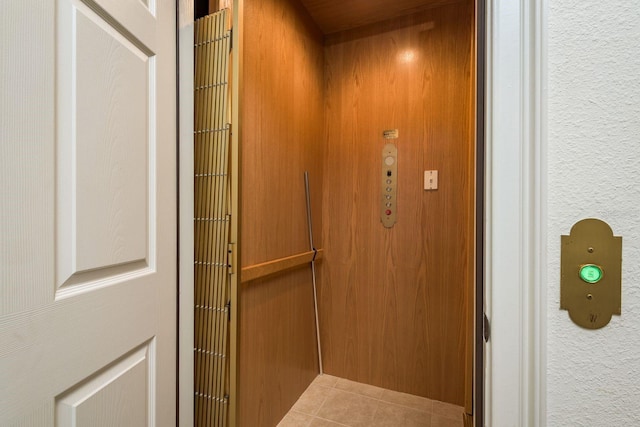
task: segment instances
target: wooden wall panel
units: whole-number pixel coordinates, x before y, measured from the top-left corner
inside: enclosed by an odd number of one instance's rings
[[[243,427],[269,427],[276,426],[318,373],[312,288],[310,268],[299,268],[289,273],[271,278],[257,280],[243,286],[241,298],[242,305],[240,315],[241,332],[240,351],[240,394],[239,425]]]
[[[394,18],[407,15],[442,5],[461,1],[459,0],[351,0],[347,1],[333,0],[301,0],[315,21],[325,34],[331,34]]]
[[[323,209],[324,224],[323,237],[325,252],[320,290],[320,320],[325,372],[330,374],[460,405],[464,403],[467,292],[470,288],[473,254],[473,234],[469,227],[469,211],[473,195],[473,172],[470,159],[474,150],[470,133],[472,4],[459,3],[332,36],[325,41],[325,163]],[[398,222],[392,229],[384,229],[379,218],[381,151],[387,141],[382,138],[382,130],[398,128],[400,137],[395,142],[398,147]],[[423,170],[439,170],[439,190],[423,191]]]
[[[323,54],[322,37],[302,6],[292,0],[244,0],[243,97],[241,101],[241,145],[240,248],[241,266],[245,267],[309,251],[303,171],[309,170],[316,246],[321,247],[322,148],[323,138]],[[240,298],[239,425],[249,427],[268,427],[276,425],[318,373],[310,268],[301,268],[267,279],[241,284]]]
[[[311,190],[313,196],[315,240],[320,245],[322,223],[319,210],[321,197],[323,145],[323,63],[322,36],[301,6],[294,0],[245,0],[244,73],[243,77],[244,95],[241,107],[243,136],[241,149],[242,187],[241,205],[242,213],[242,266],[248,266],[273,259],[292,255],[309,250],[303,171],[309,170]]]

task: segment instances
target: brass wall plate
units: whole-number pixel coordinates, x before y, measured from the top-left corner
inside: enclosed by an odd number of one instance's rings
[[[592,329],[598,329],[607,325],[610,321],[613,314],[620,315],[621,309],[622,237],[614,236],[611,227],[606,223],[598,219],[586,219],[578,222],[572,227],[570,235],[561,235],[561,291],[560,308],[569,311],[569,315],[572,321],[583,328]]]

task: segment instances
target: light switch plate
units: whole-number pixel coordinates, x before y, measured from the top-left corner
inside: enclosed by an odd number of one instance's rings
[[[428,171],[424,171],[424,190],[434,190],[438,189],[438,171],[436,170],[432,170]]]

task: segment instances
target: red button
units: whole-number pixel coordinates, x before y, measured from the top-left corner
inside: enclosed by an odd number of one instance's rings
[[[385,211],[386,215],[391,215],[392,211],[388,209]]]

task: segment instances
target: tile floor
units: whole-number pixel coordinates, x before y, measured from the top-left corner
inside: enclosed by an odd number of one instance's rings
[[[403,393],[388,390],[327,375],[321,375],[316,378],[277,427],[330,427],[334,426],[361,427],[463,427],[462,413],[464,408],[457,406]]]

